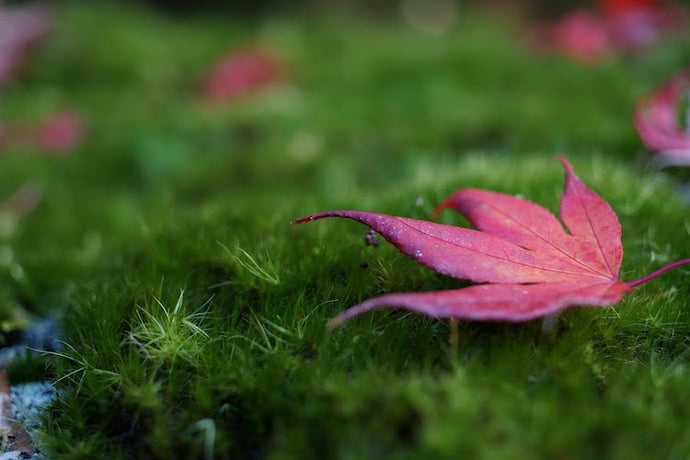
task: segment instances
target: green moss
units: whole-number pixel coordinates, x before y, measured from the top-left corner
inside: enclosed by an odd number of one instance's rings
[[[582,178],[615,208],[623,228],[623,279],[633,280],[668,262],[689,255],[687,206],[675,193],[683,174],[650,171],[630,120],[634,100],[687,61],[687,45],[670,43],[653,56],[626,57],[594,67],[581,67],[559,58],[530,56],[510,31],[471,11],[444,39],[425,38],[394,20],[373,22],[270,16],[252,25],[206,17],[171,18],[149,11],[97,4],[66,6],[56,11],[62,27],[42,47],[23,78],[4,90],[0,117],[35,120],[45,111],[68,104],[89,118],[90,135],[74,154],[58,160],[10,150],[0,160],[0,182],[5,197],[29,179],[42,184],[44,200],[35,211],[18,222],[0,244],[11,260],[0,265],[0,312],[8,322],[18,305],[32,315],[58,310],[66,333],[63,351],[16,364],[10,375],[47,375],[57,380],[61,398],[47,411],[40,438],[42,448],[53,457],[421,457],[587,457],[638,458],[690,455],[687,397],[690,308],[686,269],[680,269],[639,288],[616,307],[567,310],[560,316],[554,336],[543,336],[539,321],[522,324],[459,323],[457,343],[450,345],[448,323],[393,310],[370,312],[333,331],[325,330],[326,321],[348,306],[384,292],[444,289],[466,284],[438,275],[399,254],[389,245],[365,246],[365,227],[349,221],[327,221],[296,227],[290,221],[315,211],[339,208],[371,210],[426,219],[437,202],[462,185],[518,194],[556,211],[564,174],[554,155],[566,154]],[[194,87],[214,59],[228,48],[254,42],[278,49],[289,65],[289,81],[225,108],[200,102]],[[444,212],[444,223],[465,225],[460,217]]]

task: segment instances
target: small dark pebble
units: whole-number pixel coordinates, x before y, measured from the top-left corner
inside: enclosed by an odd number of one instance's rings
[[[378,238],[377,234],[374,230],[370,229],[366,232],[365,239],[365,244],[368,246],[372,246],[376,247],[380,246],[381,242]]]

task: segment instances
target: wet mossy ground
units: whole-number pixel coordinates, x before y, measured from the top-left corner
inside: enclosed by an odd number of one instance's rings
[[[451,288],[463,285],[416,264],[385,243],[378,247],[365,244],[366,228],[349,221],[327,221],[294,227],[293,219],[320,210],[350,208],[428,219],[435,204],[458,188],[468,186],[518,194],[556,211],[564,176],[554,154],[567,156],[582,179],[613,207],[622,223],[625,254],[621,278],[633,280],[668,262],[690,256],[688,205],[676,192],[687,173],[653,170],[630,121],[634,102],[690,60],[688,42],[664,43],[651,52],[587,66],[528,53],[518,32],[484,14],[466,11],[444,38],[429,38],[395,19],[313,17],[305,15],[226,20],[214,15],[172,16],[140,8],[85,3],[56,9],[57,30],[36,50],[23,76],[2,90],[1,118],[30,121],[51,110],[70,107],[87,118],[90,132],[77,151],[58,159],[19,149],[0,156],[0,191],[6,197],[30,179],[43,187],[43,202],[4,237],[0,297],[8,315],[20,308],[34,317],[59,313],[65,344],[60,354],[29,358],[13,365],[20,379],[48,378],[56,381],[61,395],[46,413],[38,439],[48,457],[266,458],[361,457],[610,458],[685,457],[689,455],[690,294],[688,269],[679,269],[637,289],[616,307],[572,309],[561,314],[554,335],[542,334],[540,321],[517,324],[459,322],[457,344],[449,342],[449,323],[393,310],[369,313],[329,332],[326,321],[348,306],[381,293]],[[208,104],[199,95],[198,82],[212,62],[230,48],[253,43],[275,50],[288,67],[287,80],[231,104]],[[443,222],[464,225],[463,220],[448,213]]]

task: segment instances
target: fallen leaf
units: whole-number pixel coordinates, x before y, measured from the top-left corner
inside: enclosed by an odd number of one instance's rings
[[[577,9],[565,15],[555,23],[537,28],[532,41],[534,50],[552,50],[563,54],[572,60],[586,64],[593,64],[617,54],[639,51],[649,47],[673,31],[682,30],[685,22],[685,12],[677,8],[671,8],[659,2],[644,0],[599,0],[597,10]]]
[[[611,36],[619,49],[637,51],[649,47],[674,31],[680,31],[685,22],[685,12],[678,7],[669,6],[666,2],[650,0],[599,0],[599,9],[604,15],[609,25]]]
[[[656,0],[598,0],[598,9],[608,16],[615,16],[628,13],[626,12],[642,9],[652,9],[661,7],[660,1]]]
[[[607,24],[604,19],[589,11],[581,9],[568,14],[552,25],[537,29],[537,34],[533,40],[536,47],[550,49],[559,52],[574,61],[586,64],[593,64],[614,54],[614,44]]]
[[[28,149],[37,153],[60,156],[65,155],[78,148],[88,132],[88,124],[82,116],[71,110],[62,110],[48,115],[38,122],[6,122],[0,125],[0,152],[16,149]]]
[[[6,368],[0,371],[0,433],[2,436],[2,450],[6,453],[17,453],[21,459],[24,455],[31,456],[36,450],[29,435],[16,418],[12,405],[10,386],[8,380]]]
[[[61,154],[65,154],[77,148],[86,134],[87,127],[83,118],[76,113],[71,111],[66,110],[53,114],[40,123],[35,130],[36,143],[41,150],[47,153]]]
[[[202,90],[205,97],[212,101],[226,101],[238,99],[267,85],[282,78],[283,70],[278,60],[266,51],[252,48],[246,48],[231,52],[215,63],[209,74],[202,83]]]
[[[23,62],[30,47],[48,34],[51,28],[51,20],[49,12],[42,6],[35,4],[30,4],[9,8],[0,3],[0,84],[7,82],[14,77]]]
[[[11,429],[12,423],[14,420],[14,414],[12,408],[10,394],[10,388],[6,369],[2,369],[0,372],[0,430],[3,434],[3,436]]]
[[[560,206],[560,217],[567,230],[551,212],[532,202],[509,195],[477,189],[461,189],[440,204],[435,213],[447,208],[455,209],[466,217],[477,230],[402,217],[362,211],[340,210],[323,212],[297,219],[294,223],[299,224],[327,217],[347,218],[363,223],[381,235],[406,255],[442,274],[483,284],[453,290],[413,293],[394,293],[368,300],[343,312],[328,323],[333,327],[365,311],[385,307],[398,307],[435,317],[471,320],[524,321],[542,317],[572,306],[609,306],[617,303],[635,287],[675,267],[690,263],[690,259],[678,261],[636,281],[624,282],[618,276],[623,254],[620,224],[612,208],[582,182],[566,159],[560,158],[566,172],[566,183]]]
[[[657,90],[651,94],[640,99],[637,104],[633,116],[633,120],[640,139],[648,149],[659,153],[655,154],[655,160],[659,166],[683,166],[690,165],[690,111],[690,68],[676,74]],[[686,102],[685,126],[683,125],[680,111],[682,102]]]

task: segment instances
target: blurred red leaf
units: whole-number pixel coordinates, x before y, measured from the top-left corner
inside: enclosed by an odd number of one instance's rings
[[[10,150],[16,148],[29,148],[40,153],[62,155],[69,153],[78,147],[86,134],[88,127],[84,119],[73,111],[65,110],[48,116],[38,123],[30,123],[12,122],[0,123],[0,150]]]
[[[676,13],[680,10],[674,10],[661,2],[652,0],[600,0],[599,8],[606,18],[611,37],[620,50],[639,50],[649,46],[660,40],[666,33],[680,24],[680,16]]]
[[[260,89],[283,78],[284,74],[282,66],[275,57],[266,51],[253,48],[247,48],[233,51],[215,63],[209,74],[202,83],[202,90],[205,97],[212,101],[225,101],[237,99]]]
[[[633,120],[639,136],[645,147],[657,153],[654,160],[661,166],[680,165],[686,166],[690,164],[690,116],[690,70],[686,69],[676,74],[653,93],[640,99],[636,105],[633,116]],[[685,126],[681,120],[681,113],[683,102],[685,103]]]
[[[634,10],[647,9],[656,9],[661,7],[659,0],[598,0],[598,9],[608,16],[615,16],[627,13]]]
[[[635,287],[676,266],[690,263],[690,259],[679,261],[634,282],[622,282],[618,277],[623,254],[620,225],[616,215],[609,205],[584,184],[565,159],[560,159],[566,171],[566,184],[560,207],[560,217],[568,232],[554,215],[535,203],[508,195],[476,189],[461,189],[439,205],[436,212],[449,207],[463,214],[477,230],[369,212],[344,210],[323,212],[298,219],[294,222],[299,224],[327,217],[339,217],[353,219],[370,227],[405,254],[443,274],[484,284],[453,290],[416,293],[394,293],[371,299],[350,308],[332,320],[330,325],[335,326],[352,317],[372,309],[395,306],[431,316],[472,320],[524,321],[544,316],[572,306],[606,306],[615,304]]]
[[[680,9],[667,6],[655,1],[645,0],[601,0],[597,11],[576,10],[566,15],[554,24],[544,27],[538,28],[533,40],[534,48],[551,50],[559,52],[575,61],[591,64],[613,55],[631,51],[639,51],[652,45],[670,32],[681,28],[684,22],[684,12]]]
[[[64,154],[73,150],[79,145],[83,138],[87,129],[86,124],[82,118],[76,113],[69,111],[63,111],[51,116],[39,124],[36,130],[36,140],[40,149],[48,153]]]
[[[49,33],[51,26],[51,18],[46,8],[36,4],[30,4],[9,8],[0,3],[0,84],[4,83],[13,78],[24,60],[27,52],[31,46]]]
[[[594,63],[613,53],[614,45],[607,24],[603,19],[592,13],[585,10],[578,10],[569,14],[553,25],[545,38],[549,44],[573,60],[584,63]]]

